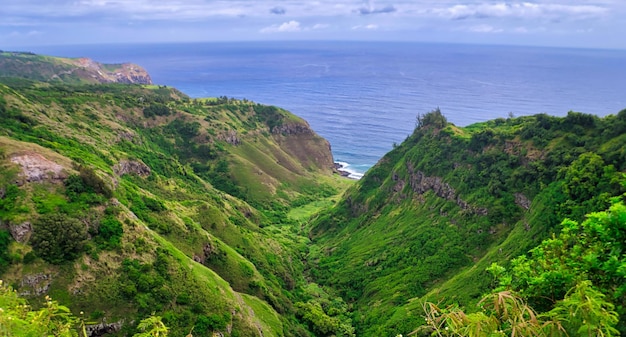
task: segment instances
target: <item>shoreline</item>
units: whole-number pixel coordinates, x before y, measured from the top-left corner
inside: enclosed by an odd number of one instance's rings
[[[353,180],[360,180],[363,175],[359,173],[347,170],[348,164],[340,162],[334,162],[334,171],[342,177]],[[359,175],[357,176],[352,176],[354,175]]]

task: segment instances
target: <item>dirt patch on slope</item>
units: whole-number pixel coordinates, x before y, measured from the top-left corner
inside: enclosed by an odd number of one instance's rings
[[[13,154],[10,159],[11,162],[20,166],[22,170],[23,177],[29,182],[35,182],[45,180],[64,180],[68,175],[64,167],[46,158],[41,154],[33,152],[25,152],[27,153]]]

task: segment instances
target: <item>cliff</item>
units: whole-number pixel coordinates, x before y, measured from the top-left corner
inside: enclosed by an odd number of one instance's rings
[[[115,83],[138,84],[152,84],[152,80],[146,70],[139,66],[130,63],[118,64],[102,64],[87,58],[79,58],[75,59],[46,56],[20,52],[0,52],[0,77],[17,77],[46,82],[85,83]]]

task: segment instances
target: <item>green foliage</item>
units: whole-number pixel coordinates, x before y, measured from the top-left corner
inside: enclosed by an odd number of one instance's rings
[[[614,327],[618,320],[617,314],[613,310],[613,305],[605,301],[603,294],[592,288],[590,281],[583,281],[570,290],[563,300],[559,301],[554,309],[545,313],[538,313],[531,307],[527,305],[521,297],[509,291],[503,291],[487,295],[478,304],[480,310],[470,313],[465,313],[460,307],[453,305],[443,308],[427,301],[424,305],[425,318],[427,326],[416,330],[420,335],[481,337],[488,336],[522,336],[526,337],[545,336],[618,336],[619,332]]]
[[[232,179],[229,167],[230,166],[227,160],[221,158],[210,170],[206,175],[207,178],[211,183],[214,187],[231,195],[238,197],[243,197],[243,192],[241,187],[237,185],[235,181]]]
[[[609,203],[609,197],[619,193],[618,174],[612,165],[607,166],[601,157],[594,153],[583,153],[568,167],[564,169],[563,186],[563,191],[567,199],[561,206],[560,217],[565,218],[581,219],[584,214],[592,210],[598,210],[606,208]]]
[[[571,112],[566,118],[541,115],[496,120],[459,128],[438,117],[440,110],[419,117],[414,133],[382,158],[335,206],[324,211],[313,219],[309,234],[315,246],[309,253],[310,275],[319,283],[333,288],[354,307],[355,326],[359,335],[408,333],[400,324],[420,324],[411,312],[417,309],[412,299],[426,296],[430,299],[436,296],[463,305],[476,304],[492,282],[485,270],[494,261],[504,262],[527,251],[558,230],[564,216],[581,222],[586,214],[607,208],[612,197],[624,192],[618,169],[626,164],[622,136],[612,132],[617,116],[601,118]],[[525,298],[536,310],[547,311],[575,285],[569,278],[580,271],[546,275],[533,281],[537,298]],[[595,286],[613,300],[612,293],[592,279]],[[617,313],[621,312],[620,305],[615,303]]]
[[[202,336],[211,336],[212,332],[222,330],[226,328],[228,324],[231,320],[230,314],[226,313],[222,315],[213,314],[209,315],[198,315],[195,322],[194,327],[194,331],[197,335]]]
[[[416,130],[427,127],[433,127],[439,129],[444,128],[447,124],[447,120],[445,116],[441,112],[439,108],[437,108],[426,114],[418,114],[416,118]]]
[[[591,282],[586,280],[578,283],[574,288],[569,290],[563,300],[559,301],[553,309],[546,316],[550,319],[559,323],[559,328],[565,330],[569,336],[619,336],[620,334],[618,330],[614,328],[619,320],[618,315],[614,310],[614,305],[605,300],[605,295],[593,288]]]
[[[159,116],[169,116],[171,113],[171,111],[166,105],[162,104],[152,104],[149,106],[144,108],[143,111],[144,116],[148,118],[150,117]]]
[[[547,311],[554,307],[556,302],[568,296],[567,291],[579,284],[582,288],[578,291],[595,291],[590,288],[591,283],[602,293],[606,295],[609,302],[614,304],[621,320],[617,328],[622,332],[626,331],[626,285],[623,281],[626,276],[626,266],[623,253],[626,248],[626,206],[621,201],[610,207],[608,211],[589,214],[587,220],[581,223],[566,219],[559,235],[544,241],[530,252],[529,256],[522,256],[513,260],[510,273],[502,284],[516,289],[535,307],[543,311]]]
[[[30,241],[36,254],[47,262],[54,264],[60,264],[74,259],[79,256],[84,252],[87,235],[86,225],[82,223],[78,220],[59,213],[60,214],[47,214],[42,216],[33,222],[33,232]]]
[[[0,219],[5,220],[9,220],[16,215],[23,212],[23,209],[20,204],[21,204],[20,199],[25,195],[15,184],[9,184],[5,187],[0,187]]]
[[[100,221],[98,228],[98,235],[96,239],[96,242],[98,246],[104,249],[110,249],[119,248],[121,243],[121,238],[123,234],[123,228],[122,223],[113,216],[109,215]]]
[[[41,309],[36,310],[29,306],[25,299],[18,296],[17,292],[0,281],[0,335],[5,336],[30,336],[34,337],[39,336],[78,337],[76,326],[83,323],[71,314],[69,308],[61,305],[46,296],[46,301]]]
[[[70,175],[64,182],[66,189],[66,193],[71,202],[84,202],[88,204],[98,204],[103,202],[102,197],[107,198],[112,197],[112,190],[96,172],[91,168],[84,165],[79,165],[78,167],[79,175],[74,174]]]
[[[162,321],[161,317],[153,315],[140,321],[140,322],[136,328],[142,332],[133,335],[133,337],[166,337],[168,334],[168,329]]]
[[[308,299],[306,302],[299,302],[295,303],[297,316],[301,318],[304,322],[308,324],[312,331],[321,336],[346,336],[351,337],[355,335],[347,304],[339,297],[332,297],[315,284],[309,284],[305,289]]]
[[[11,262],[9,254],[9,245],[11,241],[11,237],[10,233],[6,230],[0,228],[0,273],[4,272],[6,268]]]
[[[138,322],[154,311],[160,315],[175,335],[186,335],[197,322],[207,328],[205,332],[193,331],[193,335],[210,336],[215,331],[243,336],[256,335],[262,326],[263,335],[308,334],[295,314],[294,304],[300,284],[305,283],[299,254],[305,249],[306,239],[298,234],[299,224],[285,218],[293,197],[310,203],[319,195],[327,197],[342,192],[329,186],[331,181],[317,171],[315,164],[300,164],[298,156],[312,157],[308,150],[327,151],[327,143],[308,145],[307,136],[270,133],[287,122],[303,122],[284,110],[233,99],[190,100],[181,93],[169,88],[111,85],[85,85],[49,84],[3,78],[10,88],[0,84],[1,136],[10,138],[9,151],[38,151],[37,144],[61,155],[45,157],[53,160],[64,157],[78,164],[63,186],[47,181],[37,185],[26,182],[24,188],[10,187],[9,193],[18,192],[17,198],[5,199],[7,212],[1,221],[40,215],[64,214],[65,218],[80,218],[93,241],[73,252],[91,251],[91,255],[72,272],[65,272],[71,265],[56,267],[63,269],[51,286],[51,292],[60,294],[74,307],[87,312],[102,312],[100,319],[111,321],[127,318]],[[271,198],[276,190],[277,202],[258,202],[255,195],[247,192],[266,177],[250,175],[250,181],[238,180],[242,171],[258,167],[273,177],[266,195]],[[114,177],[112,167],[123,158],[137,159],[150,167],[150,176],[126,174]],[[33,233],[34,251],[23,256],[26,268],[41,268],[44,242]],[[84,273],[98,276],[96,281],[81,282],[77,294],[66,288]],[[121,204],[119,214],[105,210],[114,185],[115,197]],[[231,288],[254,295],[245,298],[255,314],[236,299]],[[234,145],[219,139],[232,129],[241,143]],[[176,257],[155,251],[154,241],[181,255]],[[189,261],[191,256],[203,258],[213,271]],[[17,181],[1,172],[1,188]],[[220,244],[219,251],[207,251],[207,238]],[[210,212],[195,215],[197,204],[206,204]],[[254,152],[242,154],[237,151],[247,144],[253,144]],[[21,244],[12,244],[15,248],[18,260],[24,249]],[[58,263],[74,257],[68,256],[50,257]],[[121,239],[127,235],[133,239],[121,245]],[[250,203],[235,198],[244,194]],[[174,114],[176,118],[155,118]],[[143,230],[143,223],[155,231]],[[123,332],[132,335],[133,326]],[[127,209],[140,219],[134,219]]]

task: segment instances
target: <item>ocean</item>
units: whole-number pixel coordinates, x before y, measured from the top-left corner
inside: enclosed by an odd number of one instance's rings
[[[335,161],[341,162],[354,178],[359,178],[396,144],[400,143],[413,131],[417,114],[440,108],[448,121],[461,126],[496,118],[544,113],[560,116],[575,111],[600,115],[615,114],[626,107],[626,51],[535,47],[385,42],[239,42],[231,43],[139,44],[60,46],[32,47],[29,52],[68,57],[89,57],[104,63],[133,62],[147,69],[155,83],[176,87],[193,98],[225,96],[248,99],[260,103],[279,106],[307,120],[315,131],[330,141]]]

